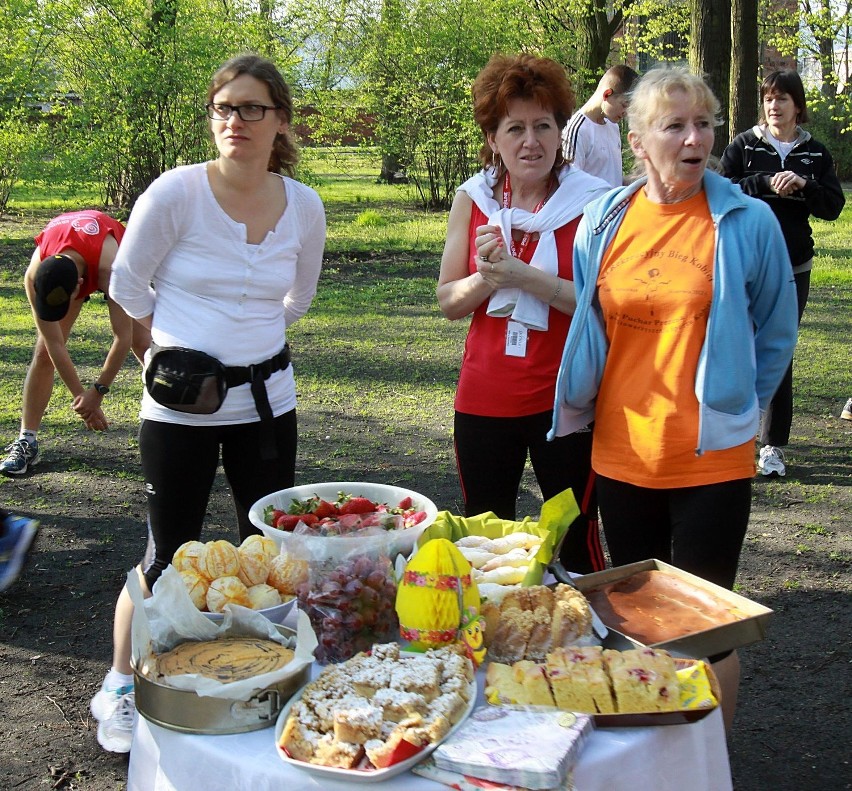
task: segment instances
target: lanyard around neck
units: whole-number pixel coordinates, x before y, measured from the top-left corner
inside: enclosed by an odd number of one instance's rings
[[[513,257],[523,260],[523,256],[531,240],[532,234],[530,231],[526,231],[520,241],[516,244],[514,238],[510,238],[510,251]],[[512,204],[512,191],[510,177],[508,170],[505,175],[503,190],[502,203],[503,208],[510,208]],[[553,176],[551,175],[545,195],[533,209],[533,214],[538,213],[545,204],[553,186]]]

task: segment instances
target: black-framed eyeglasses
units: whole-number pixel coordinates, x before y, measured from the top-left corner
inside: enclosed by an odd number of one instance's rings
[[[233,105],[221,103],[208,103],[205,106],[208,117],[213,120],[224,121],[228,120],[235,111],[241,119],[246,122],[260,121],[264,118],[267,110],[275,110],[281,108],[278,106],[268,106],[257,104],[253,104]]]

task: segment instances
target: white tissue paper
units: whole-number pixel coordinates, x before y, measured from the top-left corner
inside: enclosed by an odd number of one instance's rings
[[[593,716],[534,706],[485,706],[476,709],[465,724],[433,753],[435,764],[440,768],[528,789],[553,789],[562,785],[573,768],[581,750],[594,728]]]

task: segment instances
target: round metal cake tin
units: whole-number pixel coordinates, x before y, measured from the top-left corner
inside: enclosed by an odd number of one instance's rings
[[[290,698],[310,680],[310,664],[292,675],[253,694],[251,698],[245,701],[197,695],[194,691],[177,689],[155,681],[143,675],[134,666],[135,694],[136,708],[140,715],[160,726],[180,732],[209,735],[233,734],[258,730],[273,726],[281,710]],[[294,630],[278,625],[278,631],[287,636],[295,636]]]

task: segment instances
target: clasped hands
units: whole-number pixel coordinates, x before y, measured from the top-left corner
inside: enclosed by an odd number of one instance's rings
[[[507,253],[506,246],[500,228],[496,226],[484,225],[477,227],[476,232],[475,245],[477,249],[477,270],[488,285],[495,289],[503,288],[512,285],[514,280],[514,258]]]
[[[791,171],[782,171],[771,176],[769,181],[772,191],[781,196],[787,197],[794,192],[803,188],[806,183],[805,179]]]
[[[74,398],[72,402],[72,407],[79,416],[89,430],[100,431],[108,429],[108,423],[100,406],[101,397],[94,388],[90,388]]]

